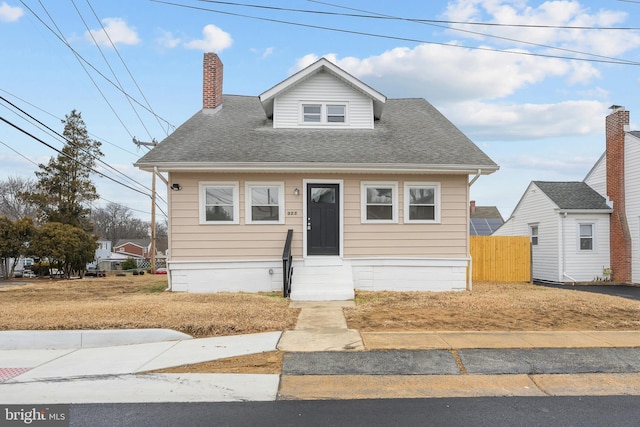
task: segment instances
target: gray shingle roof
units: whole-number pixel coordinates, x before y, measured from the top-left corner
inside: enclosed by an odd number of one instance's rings
[[[258,97],[224,95],[223,106],[220,110],[199,111],[138,161],[136,165],[142,167],[169,165],[173,163],[259,163],[268,162],[285,164],[289,163],[336,164],[385,164],[474,166],[497,169],[497,165],[445,117],[424,99],[390,99],[386,101],[384,113],[373,129],[274,129],[271,120],[267,119]]]
[[[606,204],[605,198],[584,182],[556,182],[534,181],[532,182],[551,199],[560,209],[575,210],[608,210],[612,209]]]

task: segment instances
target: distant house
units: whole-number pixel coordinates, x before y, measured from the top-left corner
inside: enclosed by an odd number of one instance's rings
[[[476,201],[470,201],[470,225],[469,229],[470,235],[475,235],[486,236],[490,235],[500,227],[504,223],[504,219],[496,206],[476,206]]]
[[[112,244],[110,240],[99,238],[97,241],[98,246],[95,252],[95,256],[93,262],[87,264],[87,269],[98,269],[98,267],[102,261],[109,260],[112,256]]]
[[[136,166],[151,173],[167,172],[169,192],[169,282],[174,291],[205,292],[235,291],[256,292],[282,289],[284,271],[282,257],[288,230],[292,230],[293,280],[290,298],[300,300],[326,300],[353,299],[354,290],[463,290],[468,286],[469,246],[469,187],[477,177],[495,172],[499,167],[444,116],[424,99],[390,99],[324,58],[289,77],[257,96],[222,95],[222,63],[216,54],[204,54],[203,108],[136,162]]]
[[[631,283],[640,283],[640,132],[629,130],[629,112],[620,106],[612,106],[612,113],[606,117],[606,151],[583,180],[579,182],[548,182],[532,181],[511,216],[494,235],[529,235],[532,243],[533,269],[533,280],[560,282],[581,282],[612,278],[614,282]]]
[[[113,248],[112,252],[124,256],[134,258],[139,258],[144,259],[150,257],[151,240],[148,238],[144,239],[121,239],[117,241]]]

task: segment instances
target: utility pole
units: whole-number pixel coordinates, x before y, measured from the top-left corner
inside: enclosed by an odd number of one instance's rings
[[[151,274],[155,273],[156,259],[156,175],[155,171],[152,171],[152,183],[151,206],[151,221],[150,240],[151,238],[150,247],[150,272]],[[149,147],[154,147],[157,145],[157,141],[153,138],[151,143],[138,141],[134,136],[133,141],[138,147],[142,146]]]

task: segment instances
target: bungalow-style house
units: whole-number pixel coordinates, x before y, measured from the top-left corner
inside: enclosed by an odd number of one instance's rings
[[[329,300],[352,299],[356,290],[463,290],[468,286],[466,270],[469,263],[469,187],[479,176],[495,172],[499,167],[448,120],[424,99],[390,99],[323,58],[257,96],[222,95],[223,66],[217,54],[204,54],[203,108],[135,163],[138,168],[158,174],[169,186],[169,258],[167,263],[171,290],[201,292],[236,291],[254,292],[282,290],[284,274],[283,251],[290,229],[293,273],[290,297],[295,300]]]
[[[469,231],[470,235],[487,236],[491,235],[496,230],[504,223],[504,219],[496,206],[477,206],[475,201],[471,200],[469,209],[470,211],[470,218]]]
[[[622,283],[640,283],[640,132],[629,131],[629,112],[620,106],[612,106],[612,113],[606,117],[606,151],[583,180],[579,182],[546,182],[532,181],[508,221],[493,235],[531,235],[534,280],[565,283],[611,280]]]

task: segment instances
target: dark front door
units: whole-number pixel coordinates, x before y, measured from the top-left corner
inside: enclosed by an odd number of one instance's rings
[[[340,247],[340,216],[339,184],[307,184],[307,255],[339,255]]]

